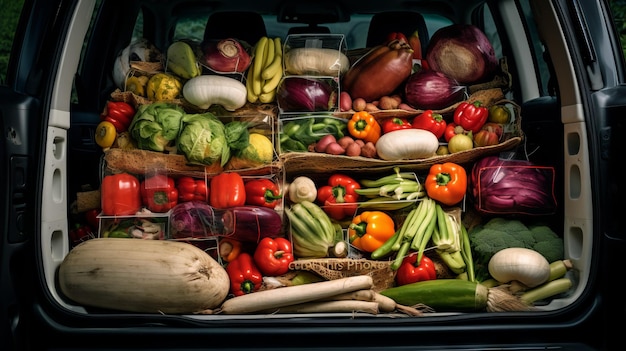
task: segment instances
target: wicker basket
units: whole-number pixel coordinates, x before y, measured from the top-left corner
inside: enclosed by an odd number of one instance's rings
[[[321,258],[319,259],[301,259],[293,261],[290,265],[290,270],[304,270],[316,273],[326,279],[331,280],[360,275],[367,275],[372,277],[374,282],[374,286],[373,290],[378,292],[394,286],[396,272],[390,268],[391,261],[378,261],[363,259],[339,258]]]

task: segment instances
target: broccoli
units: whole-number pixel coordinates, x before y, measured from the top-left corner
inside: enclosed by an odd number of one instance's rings
[[[532,249],[540,253],[550,262],[562,259],[564,255],[563,240],[553,231],[548,226],[542,225],[527,226],[519,220],[496,217],[483,224],[473,227],[468,233],[470,243],[473,253],[477,280],[483,280],[489,278],[488,267],[488,262],[495,253],[505,248],[514,247],[519,247]]]
[[[564,244],[563,239],[556,234],[550,227],[543,225],[538,225],[534,226],[528,226],[535,239],[535,243],[531,248],[536,251],[541,253],[550,263],[564,258]]]

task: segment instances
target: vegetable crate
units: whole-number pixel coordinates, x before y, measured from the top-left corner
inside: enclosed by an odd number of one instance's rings
[[[155,240],[163,240],[168,237],[169,227],[169,212],[165,213],[159,213],[143,214],[120,216],[110,216],[100,215],[98,216],[100,224],[98,232],[98,237],[103,238],[129,238]]]
[[[281,116],[278,120],[278,139],[277,148],[279,155],[294,152],[304,152],[315,151],[312,148],[323,138],[328,135],[334,136],[337,140],[344,136],[349,135],[347,129],[347,120],[343,118],[333,116],[331,113],[324,113],[306,114],[300,113],[299,115],[287,116]]]
[[[283,50],[283,77],[277,89],[276,99],[279,110],[282,114],[292,114],[318,112],[338,112],[338,99],[340,92],[340,76],[348,70],[350,63],[346,53],[345,38],[343,34],[299,34],[297,35],[290,35],[286,38]]]

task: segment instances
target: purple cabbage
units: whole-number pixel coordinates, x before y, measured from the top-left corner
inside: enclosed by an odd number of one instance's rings
[[[472,196],[477,210],[484,213],[499,214],[515,214],[546,215],[554,213],[557,205],[554,193],[554,168],[537,166],[528,161],[502,159],[497,156],[487,156],[476,162],[473,167],[470,180]]]
[[[276,98],[278,105],[283,112],[305,112],[328,111],[333,110],[337,104],[337,93],[335,88],[325,80],[299,77],[287,77],[282,81],[277,90]]]
[[[223,227],[220,220],[215,216],[219,215],[216,210],[205,202],[199,201],[189,201],[177,204],[170,212],[170,237],[177,239],[190,238],[206,238],[218,235],[223,233]]]

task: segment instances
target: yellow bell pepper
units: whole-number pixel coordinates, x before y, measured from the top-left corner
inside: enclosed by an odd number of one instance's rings
[[[130,91],[136,95],[144,97],[146,96],[146,87],[149,80],[148,76],[132,76],[127,79],[126,84],[126,91]]]
[[[95,141],[98,145],[104,149],[110,148],[116,140],[117,134],[114,124],[108,121],[101,121],[96,128],[95,135]]]
[[[146,96],[149,100],[156,101],[165,101],[177,99],[181,93],[182,87],[181,81],[176,77],[170,74],[164,73],[157,73],[149,79],[146,89]]]
[[[367,252],[373,252],[381,246],[395,234],[395,224],[393,219],[387,213],[380,211],[364,211],[353,218],[352,222],[348,228],[348,235],[351,244],[360,250]]]

